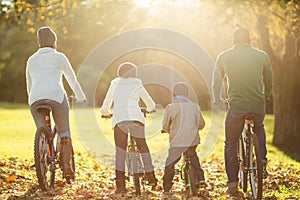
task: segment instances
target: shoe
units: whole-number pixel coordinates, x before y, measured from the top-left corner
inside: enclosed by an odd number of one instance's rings
[[[62,137],[60,140],[60,160],[61,168],[63,172],[63,177],[66,178],[70,179],[74,179],[74,172],[71,166],[71,164],[73,157],[73,153],[72,142],[70,137]]]
[[[124,172],[117,170],[116,171],[116,177],[115,181],[116,183],[116,187],[115,194],[123,194],[127,193],[127,191],[125,183],[125,176]]]
[[[198,182],[197,185],[198,188],[204,188],[208,186],[208,185],[205,180],[202,180]]]
[[[239,192],[238,187],[238,182],[228,182],[227,184],[227,188],[226,193],[229,195],[233,196],[237,193]]]
[[[153,187],[153,186],[157,186],[157,182],[158,182],[157,178],[155,177],[155,173],[153,172],[148,172],[147,171],[146,176],[148,180],[148,185],[149,185]]]
[[[267,161],[268,163],[267,159],[262,159],[263,167],[263,179],[266,179],[268,175],[267,166]]]

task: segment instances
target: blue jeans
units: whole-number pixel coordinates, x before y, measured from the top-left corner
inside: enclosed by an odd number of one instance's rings
[[[199,159],[196,153],[196,147],[198,146],[192,146],[190,147],[170,147],[169,150],[168,156],[166,160],[164,176],[163,177],[163,188],[165,192],[168,192],[171,188],[173,184],[173,180],[175,172],[174,167],[176,163],[180,160],[182,153],[186,156],[191,158],[191,164],[196,173],[196,177],[198,181],[201,181],[205,179],[204,176],[204,172],[200,165]]]
[[[253,120],[254,124],[253,130],[257,137],[259,142],[262,158],[262,159],[266,159],[267,150],[266,147],[266,138],[264,126],[263,122],[265,115],[265,110],[233,110],[229,109],[226,116],[225,125],[225,164],[226,172],[228,180],[228,183],[233,182],[238,182],[238,140],[242,132],[244,125],[245,120],[244,116],[251,113],[255,115]]]

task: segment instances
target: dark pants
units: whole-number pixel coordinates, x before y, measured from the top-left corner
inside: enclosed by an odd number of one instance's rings
[[[262,159],[266,159],[267,150],[266,149],[266,138],[264,126],[263,122],[265,116],[265,112],[260,110],[231,110],[229,109],[227,113],[225,124],[225,165],[228,181],[228,183],[233,182],[238,182],[238,157],[237,153],[238,149],[238,140],[243,130],[245,119],[245,115],[250,114],[250,113],[255,114],[254,119],[253,118],[254,124],[253,131],[257,136],[260,146],[261,153],[262,155]]]
[[[37,110],[37,106],[47,104],[45,105],[49,105],[52,109],[52,114],[56,127],[58,134],[58,138],[63,137],[70,137],[69,118],[69,106],[67,98],[65,97],[62,103],[59,103],[55,101],[46,99],[36,101],[30,106],[30,110],[34,120],[37,129],[46,125],[43,113],[39,113]]]
[[[200,164],[199,159],[196,152],[196,147],[198,146],[193,146],[189,147],[170,147],[168,156],[166,160],[164,176],[163,177],[163,185],[164,191],[169,191],[171,188],[173,184],[174,173],[174,168],[175,164],[179,161],[182,155],[183,154],[191,159],[191,164],[196,173],[196,178],[200,181],[204,180],[204,172],[201,167]]]
[[[114,128],[114,138],[116,150],[115,166],[117,179],[123,177],[125,173],[125,162],[127,149],[128,137],[128,133],[130,133],[135,140],[139,151],[141,153],[142,159],[144,166],[145,172],[153,172],[154,168],[152,164],[152,161],[148,146],[146,142],[145,135],[145,131],[144,124],[141,123],[137,121],[125,121],[117,124]]]

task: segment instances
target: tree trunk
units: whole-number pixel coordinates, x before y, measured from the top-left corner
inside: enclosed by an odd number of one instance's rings
[[[300,58],[292,59],[285,64],[287,65],[281,67],[281,72],[276,84],[276,91],[274,97],[275,123],[273,140],[273,144],[280,148],[295,159],[300,160],[300,144],[299,146],[300,138],[300,90],[299,71],[297,70],[300,65]]]
[[[287,36],[286,43],[286,55],[283,61],[277,58],[271,47],[270,42],[269,31],[267,27],[267,17],[262,15],[258,17],[257,24],[257,28],[260,33],[263,48],[269,55],[273,65],[274,82],[273,95],[273,100],[275,120],[273,140],[273,144],[295,159],[300,160],[300,144],[299,146],[300,138],[300,87],[299,74],[300,58],[295,43],[295,38]]]

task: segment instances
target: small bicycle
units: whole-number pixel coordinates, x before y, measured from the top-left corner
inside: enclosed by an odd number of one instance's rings
[[[187,194],[189,195],[196,196],[198,195],[198,188],[196,184],[196,179],[195,172],[191,164],[191,158],[185,155],[184,156],[184,161],[182,165],[181,164],[180,172],[180,176],[183,181],[184,179]]]
[[[252,195],[254,199],[262,199],[263,177],[263,163],[261,158],[261,154],[258,140],[256,135],[252,129],[254,125],[253,120],[254,114],[250,114],[245,117],[245,122],[244,129],[241,136],[240,135],[238,152],[239,158],[239,170],[240,186],[243,191],[247,193],[248,178],[250,184]]]
[[[146,175],[140,152],[139,151],[135,140],[133,136],[129,132],[128,134],[130,135],[127,147],[126,160],[127,170],[127,180],[132,180],[134,185],[135,193],[136,197],[141,195],[141,185],[144,189],[148,179]],[[146,108],[141,108],[141,110],[144,115],[146,118],[148,113],[149,114],[155,112],[155,110],[150,112],[145,109]],[[108,115],[102,115],[102,118],[111,118],[112,114]]]
[[[194,196],[198,196],[198,185],[196,184],[198,181],[197,177],[196,176],[195,171],[191,164],[191,157],[183,153],[183,162],[180,167],[180,169],[175,169],[175,173],[178,174],[178,173],[180,174],[180,178],[184,181],[187,195]],[[161,133],[168,133],[163,129],[162,128]],[[202,187],[207,187],[203,185]]]
[[[56,145],[53,144],[56,138],[57,132],[55,125],[52,128],[50,115],[52,108],[48,105],[41,105],[37,107],[38,112],[43,113],[46,124],[44,127],[39,128],[36,132],[34,142],[34,157],[36,172],[38,180],[39,185],[43,191],[45,191],[50,188],[54,188],[55,178],[55,173],[56,169],[60,168],[60,153],[58,150]],[[71,163],[71,169],[75,172],[74,152],[72,146]],[[65,176],[66,181],[69,185],[74,177]]]

